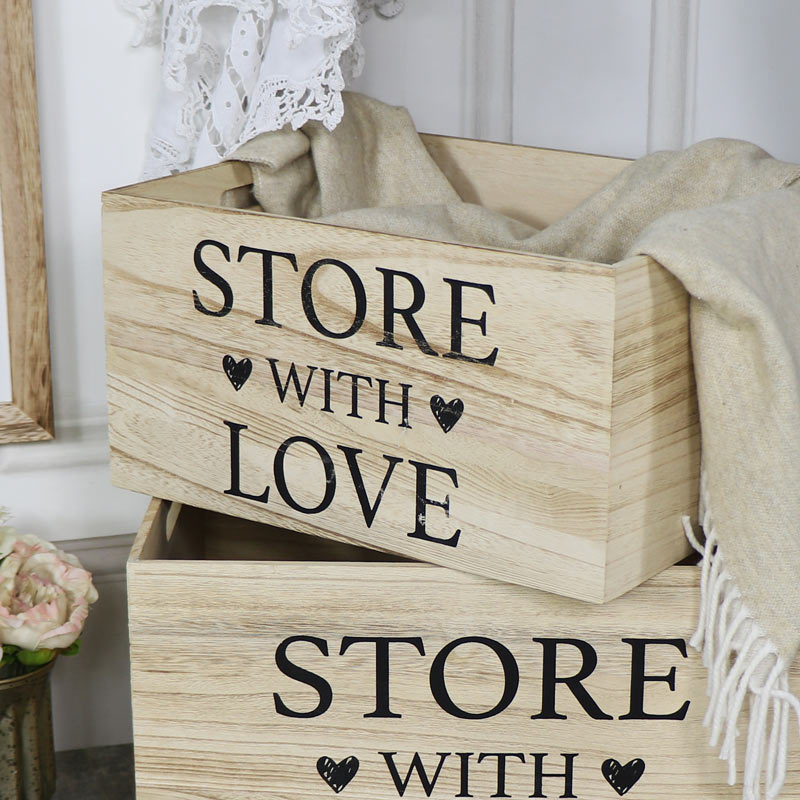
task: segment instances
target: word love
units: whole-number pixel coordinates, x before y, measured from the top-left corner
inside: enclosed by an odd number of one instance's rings
[[[277,447],[271,464],[275,488],[282,501],[293,510],[303,514],[312,515],[324,512],[334,501],[340,481],[338,477],[344,468],[356,496],[367,528],[371,528],[396,467],[407,462],[401,457],[383,453],[384,472],[380,487],[369,492],[366,486],[359,457],[364,452],[359,448],[341,445],[330,451],[314,439],[304,436],[290,436]],[[407,463],[414,471],[415,492],[413,498],[414,528],[406,536],[453,547],[457,547],[461,533],[460,528],[448,536],[435,536],[428,531],[428,508],[432,506],[442,509],[446,517],[450,517],[450,495],[446,494],[442,500],[429,497],[428,481],[431,474],[441,476],[458,489],[458,477],[455,469],[409,458]],[[241,434],[249,428],[245,424],[223,420],[230,432],[230,485],[225,494],[266,504],[270,502],[271,486],[267,485],[259,494],[248,493],[242,487],[241,464]],[[321,467],[321,498],[312,505],[298,497],[301,490],[308,489],[307,480],[295,481],[299,485],[291,486],[287,475],[286,462],[292,456],[313,461]]]
[[[426,666],[431,696],[438,707],[452,717],[473,720],[497,716],[512,707],[523,677],[515,654],[502,642],[482,636],[469,636],[456,639],[443,646]],[[541,706],[530,716],[530,720],[564,720],[569,716],[557,710],[558,688],[569,691],[587,716],[598,721],[616,719],[600,707],[584,683],[598,666],[598,653],[590,643],[576,638],[532,637],[531,641],[541,652],[539,675],[535,677],[527,666],[524,676],[526,680],[538,680],[541,688]],[[279,715],[296,718],[311,718],[323,715],[332,707],[336,697],[333,680],[304,666],[310,659],[319,662],[319,654],[331,658],[328,640],[313,636],[295,635],[285,639],[276,647],[275,664],[283,675],[311,689],[311,702],[302,707],[288,705],[278,692],[273,693],[275,709]],[[688,699],[672,711],[656,712],[646,710],[645,687],[650,683],[665,683],[671,692],[676,691],[676,667],[672,666],[666,674],[650,674],[644,667],[648,650],[666,647],[676,649],[684,659],[688,656],[684,639],[621,638],[621,642],[630,648],[628,679],[620,689],[627,690],[627,712],[615,717],[619,720],[684,720],[691,703]],[[405,655],[415,652],[422,658],[428,655],[422,637],[343,636],[337,654],[344,660],[353,647],[361,659],[365,649],[371,648],[374,655],[375,708],[362,714],[366,718],[402,718],[402,709],[393,708],[391,689],[390,651],[403,650]],[[483,649],[497,660],[496,680],[499,698],[493,706],[479,710],[465,709],[454,700],[448,688],[448,677],[455,677],[456,665],[448,662],[455,651],[466,647],[470,656]],[[574,665],[577,656],[581,666],[565,670],[559,667],[559,659],[568,660]],[[621,775],[622,767],[608,762],[609,779]],[[352,665],[342,664],[352,681]],[[374,685],[371,677],[364,677],[363,686]],[[488,670],[481,680],[492,681],[492,676]],[[345,700],[352,704],[352,694]]]
[[[470,306],[479,300],[495,303],[493,285],[442,277],[449,290],[449,351],[440,353],[433,348],[417,317],[424,305],[429,291],[418,277],[408,272],[380,267],[374,267],[381,277],[380,290],[369,296],[359,273],[343,260],[323,257],[302,270],[294,253],[240,245],[236,256],[237,272],[254,266],[261,268],[262,313],[253,323],[280,329],[286,321],[296,324],[296,318],[276,320],[274,311],[275,267],[279,264],[284,274],[281,279],[298,283],[298,309],[312,329],[326,338],[341,340],[356,336],[367,321],[366,330],[383,330],[382,338],[374,342],[375,346],[402,350],[404,346],[397,342],[397,323],[404,325],[419,350],[425,355],[494,366],[499,349],[495,346],[487,353],[465,353],[463,349],[464,325],[476,326],[482,336],[487,336],[487,313],[485,309],[476,317],[464,316],[465,293],[470,292]],[[219,291],[220,297],[215,307],[202,302],[196,289],[192,290],[194,306],[198,312],[213,317],[225,317],[234,310],[236,301],[231,282],[222,274],[233,261],[229,244],[207,238],[195,245],[194,266],[199,274]],[[321,315],[315,285],[326,274],[346,281],[352,292],[352,320],[344,327],[334,328],[335,322]],[[397,304],[398,295],[411,299],[404,305]],[[376,305],[378,319],[370,319]],[[299,281],[293,275],[302,271],[302,277]],[[212,260],[216,268],[209,265]]]

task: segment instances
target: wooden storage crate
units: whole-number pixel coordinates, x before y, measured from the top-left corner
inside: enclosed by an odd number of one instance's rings
[[[135,753],[138,799],[301,800],[330,797],[338,790],[349,800],[444,798],[537,797],[614,798],[628,788],[630,798],[739,799],[742,788],[726,786],[726,765],[718,759],[701,722],[706,707],[705,670],[687,642],[697,618],[699,568],[676,566],[607,605],[595,605],[336,542],[327,542],[219,514],[155,500],[151,506],[133,548],[128,567]],[[783,796],[799,796],[798,762],[793,758]],[[789,752],[796,752],[797,734],[792,732]],[[800,685],[796,670],[790,678],[795,691]]]
[[[112,478],[122,487],[300,531],[355,543],[599,603],[614,598],[687,554],[679,517],[696,507],[699,441],[689,338],[687,296],[678,282],[646,256],[606,265],[369,232],[265,214],[251,208],[250,169],[241,163],[225,164],[104,194],[104,248]],[[439,137],[424,140],[463,197],[543,227],[558,218],[616,175],[627,162],[615,159]]]

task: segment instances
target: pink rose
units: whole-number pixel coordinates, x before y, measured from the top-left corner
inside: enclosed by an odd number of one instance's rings
[[[83,569],[76,558],[31,535],[19,535],[9,528],[0,525],[0,657],[2,657],[2,645],[15,645],[25,650],[68,648],[80,635],[87,615],[89,604],[97,600],[98,595],[91,581],[91,574]]]

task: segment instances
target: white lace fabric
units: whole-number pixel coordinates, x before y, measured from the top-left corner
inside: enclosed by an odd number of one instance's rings
[[[133,44],[162,44],[162,82],[142,176],[150,179],[219,161],[258,134],[290,124],[296,129],[313,119],[332,129],[340,122],[343,111],[341,93],[347,80],[360,74],[365,57],[359,39],[359,27],[373,11],[388,18],[402,10],[402,0],[121,0],[123,7],[137,18],[138,28]]]

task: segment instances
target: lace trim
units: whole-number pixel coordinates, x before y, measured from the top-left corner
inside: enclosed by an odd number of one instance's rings
[[[340,122],[343,111],[341,95],[345,82],[363,70],[364,52],[359,40],[359,27],[373,12],[388,18],[402,11],[403,0],[122,0],[124,8],[135,15],[139,24],[134,44],[151,43],[161,35],[163,88],[149,142],[144,177],[151,178],[220,160],[258,134],[290,124],[296,129],[313,119],[332,129]]]
[[[132,41],[132,46],[147,45],[154,45],[158,43],[161,29],[161,20],[162,0],[120,0],[121,8],[136,17],[137,23],[137,29]]]

